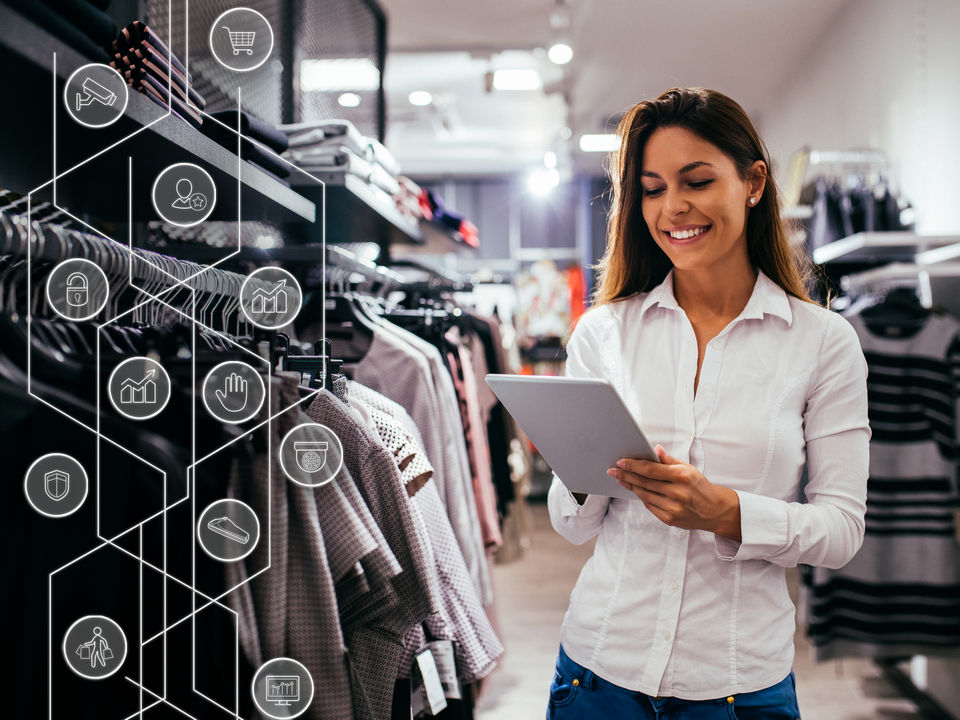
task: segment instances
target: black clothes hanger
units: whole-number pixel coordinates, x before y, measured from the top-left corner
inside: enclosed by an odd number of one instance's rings
[[[314,346],[314,354],[310,355],[296,354],[288,336],[283,333],[277,333],[271,345],[271,360],[274,367],[279,366],[280,370],[299,372],[305,381],[301,389],[310,392],[322,388],[332,392],[334,379],[339,374],[343,364],[342,359],[333,359],[330,355],[332,345],[329,340],[318,341]]]

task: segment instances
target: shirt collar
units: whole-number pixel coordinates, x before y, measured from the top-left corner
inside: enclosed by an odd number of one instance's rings
[[[740,315],[740,319],[753,318],[762,318],[765,313],[782,318],[789,327],[792,323],[792,312],[787,293],[758,268],[756,282],[749,301]],[[673,286],[673,269],[671,268],[662,282],[647,294],[641,306],[640,315],[645,314],[647,310],[655,305],[674,310],[681,310],[675,298]]]

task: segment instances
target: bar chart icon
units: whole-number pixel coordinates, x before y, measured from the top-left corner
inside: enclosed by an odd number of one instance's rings
[[[268,675],[266,679],[265,700],[278,706],[288,706],[295,702],[299,702],[300,696],[300,677],[293,675]]]

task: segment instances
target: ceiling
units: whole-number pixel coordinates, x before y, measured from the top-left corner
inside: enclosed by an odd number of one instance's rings
[[[408,175],[420,176],[512,174],[543,166],[544,151],[555,151],[562,174],[578,171],[601,173],[601,154],[580,152],[577,140],[582,133],[604,132],[632,104],[674,86],[707,86],[736,98],[763,131],[763,108],[784,93],[830,22],[849,0],[455,0],[379,0],[388,16],[388,55],[384,78],[388,117],[387,143]],[[528,91],[486,91],[483,78],[489,70],[517,67],[540,69],[544,89]],[[561,39],[574,49],[573,61],[563,67],[548,61],[545,49]],[[412,90],[427,90],[434,96],[432,105],[416,108],[406,99]]]

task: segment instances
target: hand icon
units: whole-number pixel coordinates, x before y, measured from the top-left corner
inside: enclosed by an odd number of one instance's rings
[[[237,373],[235,372],[224,378],[224,388],[216,390],[216,396],[223,408],[229,412],[240,412],[246,407],[248,396],[248,381]]]

